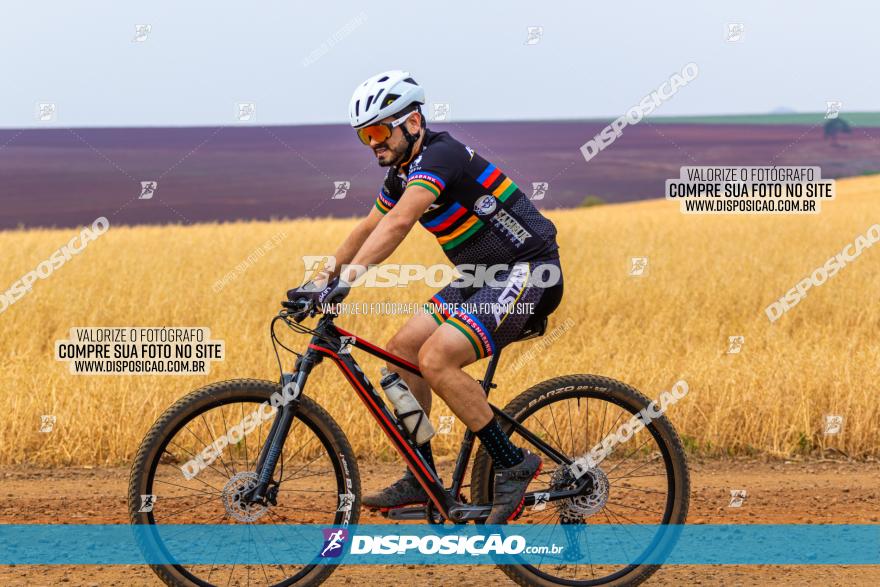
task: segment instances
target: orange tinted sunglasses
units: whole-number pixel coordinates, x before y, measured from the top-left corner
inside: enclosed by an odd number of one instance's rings
[[[393,129],[402,124],[416,111],[414,110],[399,118],[389,123],[378,123],[358,129],[357,134],[359,138],[364,145],[369,145],[373,139],[378,143],[384,142],[391,136]]]

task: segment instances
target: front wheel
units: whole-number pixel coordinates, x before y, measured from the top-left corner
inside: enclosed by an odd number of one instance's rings
[[[504,411],[538,438],[572,460],[584,457],[605,439],[614,436],[617,442],[610,454],[583,474],[591,476],[586,493],[548,503],[538,500],[524,511],[517,523],[562,525],[562,533],[577,537],[569,544],[567,560],[544,564],[505,565],[500,567],[510,578],[522,585],[572,585],[636,585],[644,581],[660,567],[655,564],[637,564],[639,559],[656,561],[658,548],[669,549],[674,540],[664,526],[685,524],[689,500],[689,477],[685,454],[679,437],[665,415],[651,418],[648,425],[635,432],[627,424],[636,413],[649,407],[650,400],[632,387],[609,378],[590,375],[569,375],[539,383],[518,396],[505,407]],[[529,493],[546,493],[574,488],[575,484],[568,465],[556,462],[545,452],[514,432],[511,438],[514,443],[540,456],[544,462],[543,472],[528,486]],[[491,459],[481,445],[476,455],[471,481],[473,503],[492,503],[494,473]],[[602,532],[601,524],[613,533],[611,548],[619,547],[627,560],[635,560],[635,564],[594,564],[589,555],[590,534],[598,532],[607,540],[609,532]],[[656,530],[645,550],[639,550],[646,533]],[[511,435],[512,426],[502,421],[502,427]],[[580,525],[581,532],[572,532],[572,525]]]
[[[360,481],[356,459],[347,438],[329,414],[311,399],[302,395],[275,471],[274,503],[254,504],[243,498],[256,484],[258,459],[275,418],[268,400],[283,389],[276,383],[249,379],[220,382],[189,393],[163,413],[144,438],[132,467],[129,489],[129,511],[132,524],[307,524],[340,525],[357,524],[360,506]],[[320,585],[338,565],[224,564],[180,565],[152,565],[158,576],[169,586],[243,585]],[[196,458],[221,438],[225,440],[218,456],[203,466]],[[241,545],[248,553],[271,547],[262,543]],[[266,416],[254,419],[255,413]]]

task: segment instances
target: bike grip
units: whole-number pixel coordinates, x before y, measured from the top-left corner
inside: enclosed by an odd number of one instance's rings
[[[294,300],[290,300],[282,301],[281,305],[286,308],[298,312],[303,312],[308,310],[310,305],[310,299],[303,297]]]

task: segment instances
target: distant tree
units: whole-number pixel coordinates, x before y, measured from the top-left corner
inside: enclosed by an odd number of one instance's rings
[[[606,203],[600,196],[590,195],[585,197],[583,201],[581,202],[580,207],[589,207],[602,205]]]
[[[827,121],[824,126],[824,138],[830,139],[832,146],[839,146],[838,137],[841,133],[851,134],[851,127],[846,121],[840,118],[834,118]]]

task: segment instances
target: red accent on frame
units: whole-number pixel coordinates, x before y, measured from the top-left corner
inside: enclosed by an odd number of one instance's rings
[[[362,386],[357,378],[341,360],[337,354],[329,349],[309,343],[309,348],[325,353],[332,358],[337,365],[345,374],[354,387],[365,404],[372,407],[377,419],[383,426],[388,436],[397,440],[402,448],[409,454],[411,459],[424,474],[426,479],[431,479],[431,474],[424,466],[419,458],[414,453],[412,449],[392,423],[385,418],[382,412],[370,396],[369,392]],[[445,507],[436,500],[429,485],[416,475],[416,478],[440,511],[446,513]]]
[[[357,342],[361,343],[380,353],[387,358],[392,358],[406,365],[411,369],[418,373],[419,371],[418,366],[413,364],[408,361],[390,353],[384,349],[365,340],[358,337],[342,328],[336,327],[337,330],[340,334],[348,336],[354,336]]]

